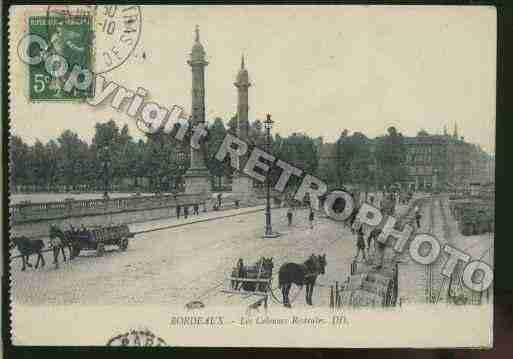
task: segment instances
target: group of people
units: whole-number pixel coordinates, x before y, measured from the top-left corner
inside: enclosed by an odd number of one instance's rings
[[[66,256],[64,250],[65,247],[68,247],[69,251],[69,258],[72,259],[74,258],[72,247],[71,237],[78,235],[87,235],[90,231],[83,223],[79,226],[75,226],[71,224],[66,225],[67,229],[64,230],[55,224],[51,224],[49,229],[50,247],[53,252],[53,262],[58,269],[59,263],[58,257],[61,252],[63,259],[63,261],[66,262]]]
[[[186,220],[188,218],[189,214],[189,210],[190,206],[188,205],[180,206],[182,205],[177,205],[176,208],[176,216],[179,220],[182,214],[182,209],[183,211],[183,216]],[[197,203],[192,205],[193,210],[192,214],[195,215],[199,215],[199,203],[198,205]]]
[[[80,227],[76,227],[71,224],[69,224],[68,227],[68,231],[73,234],[84,234],[88,233],[89,230],[86,228],[84,224],[81,224]]]
[[[413,194],[411,191],[407,193],[405,193],[399,196],[399,203],[404,204],[408,204],[411,200],[413,198]]]
[[[287,220],[288,226],[291,226],[293,222],[293,218],[295,210],[292,206],[290,206],[287,211],[286,216],[287,214]],[[312,208],[310,208],[308,217],[310,230],[314,228],[314,222],[315,216],[314,212]]]
[[[362,258],[365,262],[371,256],[371,252],[375,252],[379,250],[381,255],[385,246],[383,243],[377,240],[382,231],[380,229],[376,228],[371,231],[366,238],[363,226],[360,226],[356,232],[356,245],[357,251],[355,256],[355,260],[358,260],[361,252]]]
[[[363,261],[366,261],[370,257],[372,249],[375,253],[377,249],[381,258],[382,258],[385,244],[377,240],[382,231],[381,229],[375,228],[368,234],[367,239],[362,225],[355,232],[353,226],[355,218],[351,218],[349,224],[353,231],[356,235],[356,244],[357,252],[356,250],[355,260],[359,259],[361,253]],[[414,211],[414,217],[417,230],[421,227],[421,222],[422,215],[420,214],[420,210],[418,206],[415,206]]]

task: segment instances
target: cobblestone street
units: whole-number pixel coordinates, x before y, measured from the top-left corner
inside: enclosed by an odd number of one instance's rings
[[[154,221],[130,225],[131,231],[138,233],[126,252],[120,252],[116,249],[109,250],[104,257],[97,258],[94,252],[85,252],[71,263],[65,263],[56,271],[51,263],[50,253],[45,253],[47,265],[44,269],[20,271],[20,262],[16,259],[13,268],[13,299],[28,304],[133,304],[138,303],[169,304],[186,303],[192,300],[201,300],[208,305],[236,304],[255,301],[255,297],[221,293],[222,289],[229,287],[228,277],[238,258],[243,258],[245,263],[253,263],[263,256],[272,257],[274,261],[273,287],[275,295],[281,300],[280,291],[276,288],[278,268],[287,261],[302,262],[312,253],[327,254],[328,265],[326,274],[319,277],[314,294],[314,304],[329,306],[329,286],[343,282],[349,274],[351,262],[355,253],[355,238],[348,228],[322,216],[317,219],[313,230],[308,227],[306,210],[296,211],[293,227],[286,226],[285,209],[273,209],[274,230],[280,232],[281,236],[275,239],[261,239],[264,217],[263,206],[214,212],[209,212],[179,220],[173,219]],[[443,252],[432,266],[425,266],[414,262],[406,250],[399,265],[399,299],[401,304],[416,303],[427,303],[430,296],[432,302],[445,302],[449,282],[442,280],[441,271],[448,256]],[[442,247],[446,242],[462,249],[468,249],[471,256],[478,257],[484,254],[484,260],[490,262],[489,254],[485,254],[494,236],[487,235],[464,237],[459,234],[457,224],[450,214],[447,197],[430,197],[419,201],[422,216],[420,232],[432,233],[439,239]],[[407,205],[398,205],[396,216],[411,215],[412,207]],[[293,288],[290,296],[297,299],[296,305],[304,305],[304,294]]]
[[[350,263],[354,255],[354,238],[350,231],[341,224],[326,218],[317,218],[314,229],[310,229],[307,223],[308,212],[304,210],[296,212],[293,225],[287,228],[285,209],[273,210],[273,229],[283,234],[277,239],[262,239],[264,212],[258,208],[231,210],[220,212],[211,212],[184,220],[163,220],[134,225],[130,228],[134,232],[175,225],[180,223],[198,221],[198,223],[140,234],[131,242],[127,252],[110,251],[103,257],[95,257],[94,252],[86,252],[72,262],[63,264],[56,271],[51,263],[50,254],[46,253],[47,266],[43,269],[21,272],[19,259],[13,265],[13,291],[14,301],[29,304],[134,304],[138,303],[157,304],[184,303],[199,298],[208,304],[236,303],[241,300],[240,296],[227,295],[219,291],[230,284],[222,280],[229,275],[238,258],[243,258],[246,263],[253,263],[261,256],[273,257],[275,278],[281,264],[287,261],[302,262],[312,253],[326,253],[328,263],[326,275],[318,277],[318,285],[314,292],[314,304],[328,305],[329,289],[323,286],[346,279],[350,268]],[[304,293],[299,293],[297,304],[304,303]],[[207,221],[202,220],[221,216],[226,218]],[[290,296],[297,295],[294,288]]]

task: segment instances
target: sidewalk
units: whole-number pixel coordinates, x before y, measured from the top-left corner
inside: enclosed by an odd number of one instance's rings
[[[182,226],[225,218],[262,211],[266,208],[262,204],[261,206],[249,207],[227,210],[202,212],[198,215],[189,215],[186,220],[182,215],[179,219],[175,217],[167,219],[163,219],[144,222],[131,224],[128,225],[131,232],[136,234],[143,233]]]

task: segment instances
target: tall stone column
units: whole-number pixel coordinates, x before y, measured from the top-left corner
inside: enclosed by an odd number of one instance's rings
[[[252,85],[249,81],[249,75],[247,70],[245,67],[244,56],[242,56],[241,61],[241,67],[237,76],[236,81],[234,85],[237,89],[238,96],[237,107],[237,136],[245,141],[249,136],[249,122],[248,118],[249,106],[248,102],[249,88]]]
[[[190,54],[190,59],[186,62],[191,66],[192,76],[192,117],[191,122],[192,126],[205,123],[205,67],[209,64],[205,59],[205,50],[200,42],[199,27],[196,25],[196,31],[195,41]],[[193,194],[203,193],[208,196],[211,190],[209,171],[205,164],[204,152],[205,154],[204,144],[202,148],[198,150],[191,148],[190,161],[190,166],[184,176],[186,193]]]
[[[237,89],[238,96],[237,107],[237,136],[244,141],[248,141],[249,135],[249,126],[248,113],[249,109],[248,100],[248,90],[251,85],[247,69],[245,68],[244,57],[241,58],[241,67],[236,78],[234,85]],[[245,175],[241,172],[243,168],[238,168],[234,175],[232,186],[232,193],[242,202],[246,204],[250,203],[256,200],[256,195],[253,186],[253,179]]]

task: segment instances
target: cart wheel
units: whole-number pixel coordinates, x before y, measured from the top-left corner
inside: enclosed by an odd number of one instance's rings
[[[121,251],[126,251],[128,246],[128,238],[122,238],[120,242],[119,247]]]
[[[97,246],[97,253],[96,253],[98,257],[103,256],[105,250],[104,245],[103,243],[99,243]]]

